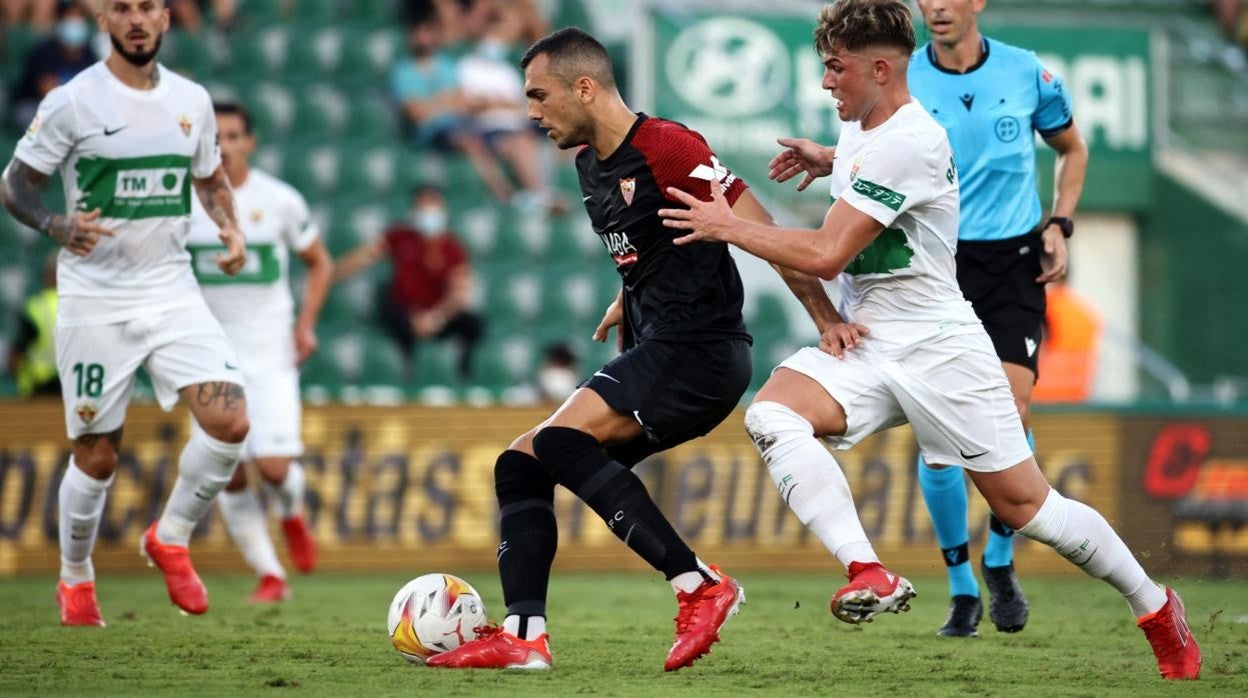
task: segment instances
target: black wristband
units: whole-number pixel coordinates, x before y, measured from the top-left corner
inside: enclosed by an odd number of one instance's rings
[[[1074,232],[1074,221],[1070,218],[1057,216],[1053,216],[1048,221],[1048,225],[1052,225],[1055,224],[1059,226],[1064,237],[1068,239],[1072,237]]]

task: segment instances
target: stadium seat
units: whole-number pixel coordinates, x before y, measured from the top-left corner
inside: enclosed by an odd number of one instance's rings
[[[426,388],[432,386],[457,386],[460,382],[456,369],[457,348],[452,341],[435,341],[420,344],[415,350],[414,375],[417,388]]]
[[[397,152],[394,141],[399,138],[396,114],[392,106],[379,96],[365,96],[353,94],[350,99],[349,110],[344,138],[352,142],[381,140],[393,151]]]
[[[249,26],[256,27],[264,26],[291,18],[292,12],[297,8],[287,0],[246,0],[241,3],[238,11],[240,16]]]
[[[370,331],[360,333],[365,339],[363,363],[356,381],[359,385],[401,385],[403,376],[403,356],[393,339],[379,332]]]
[[[396,0],[374,0],[362,1],[350,2],[349,19],[372,24],[381,24],[397,22],[401,19],[401,3]]]
[[[386,79],[389,70],[399,52],[405,44],[401,31],[393,29],[380,29],[366,33],[354,35],[351,39],[344,41],[340,74],[346,79],[355,81],[357,85],[361,75],[375,75],[380,82]],[[357,2],[353,5],[371,5],[373,2]]]
[[[791,333],[784,299],[777,294],[764,292],[757,295],[754,309],[747,321],[747,325],[751,332],[773,336],[788,337]]]
[[[320,144],[335,141],[334,137],[345,125],[349,108],[346,98],[337,90],[328,84],[318,83],[299,90],[290,140],[301,143]]]
[[[284,66],[286,75],[293,80],[321,78],[336,72],[342,62],[343,48],[343,32],[334,26],[302,24],[293,30],[287,43]]]
[[[338,4],[337,0],[296,0],[294,15],[300,21],[310,24],[323,25],[333,23],[337,14]],[[356,0],[351,4],[357,4],[363,0]],[[376,0],[364,0],[365,4]]]

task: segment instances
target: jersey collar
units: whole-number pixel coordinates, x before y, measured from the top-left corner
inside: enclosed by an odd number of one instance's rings
[[[934,68],[945,73],[955,75],[965,75],[973,72],[985,64],[989,56],[989,43],[986,37],[981,36],[981,58],[964,72],[960,72],[943,66],[938,62],[936,53],[933,45],[930,41],[926,48],[927,57]]]

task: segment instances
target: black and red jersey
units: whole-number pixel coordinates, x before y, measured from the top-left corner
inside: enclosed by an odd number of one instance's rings
[[[619,148],[601,161],[591,148],[583,148],[576,158],[582,196],[594,230],[607,248],[622,278],[624,305],[623,344],[626,349],[648,339],[682,342],[697,342],[729,337],[750,339],[742,317],[743,289],[741,279],[725,243],[701,242],[678,246],[671,241],[684,233],[664,226],[658,212],[661,208],[683,206],[666,194],[667,187],[675,187],[703,200],[709,200],[712,180],[718,177],[729,205],[733,205],[747,186],[720,163],[700,134],[674,122],[640,114]]]

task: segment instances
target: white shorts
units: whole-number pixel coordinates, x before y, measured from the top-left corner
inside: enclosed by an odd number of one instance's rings
[[[298,372],[292,333],[288,327],[259,333],[253,328],[226,323],[222,326],[239,356],[242,368],[250,429],[244,446],[243,457],[245,461],[265,457],[298,457],[304,452],[301,437],[301,403]]]
[[[993,472],[1007,469],[1031,457],[1031,451],[1007,381],[988,334],[979,329],[973,333],[942,337],[914,348],[901,357],[888,357],[870,350],[869,342],[838,359],[815,348],[804,348],[778,365],[804,374],[819,383],[844,409],[848,420],[846,434],[824,439],[834,449],[845,450],[875,432],[909,422],[926,462],[936,465],[958,465],[974,471]]]
[[[168,412],[177,403],[179,390],[191,385],[210,382],[244,383],[237,358],[222,329],[201,298],[197,297],[185,306],[137,319],[110,324],[56,327],[54,336],[69,439],[75,439],[84,434],[108,434],[123,425],[137,369],[142,365],[149,374],[160,406]]]

